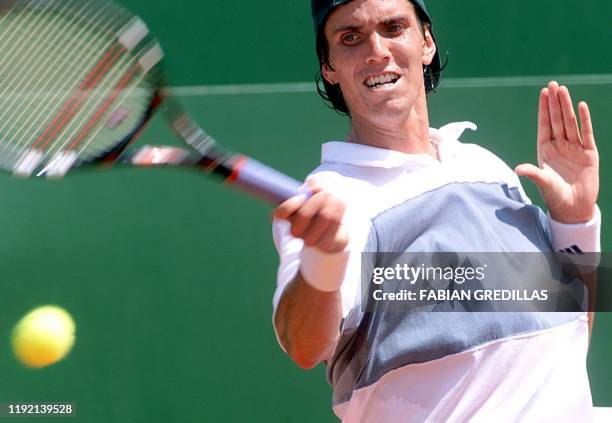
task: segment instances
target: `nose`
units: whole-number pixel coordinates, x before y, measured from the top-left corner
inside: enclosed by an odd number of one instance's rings
[[[368,40],[368,45],[369,49],[367,57],[367,63],[368,65],[387,62],[390,60],[390,53],[386,41],[388,41],[377,32],[373,32],[370,36]]]

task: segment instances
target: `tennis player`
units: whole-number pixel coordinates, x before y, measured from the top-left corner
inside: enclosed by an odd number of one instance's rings
[[[443,422],[482,421],[583,422],[592,419],[592,402],[586,368],[589,322],[586,313],[386,313],[375,307],[366,313],[360,307],[361,252],[452,251],[543,252],[562,250],[575,253],[599,251],[600,215],[596,202],[598,194],[598,157],[587,103],[580,102],[577,117],[567,88],[552,81],[540,92],[537,143],[539,165],[522,164],[513,171],[492,153],[478,146],[459,142],[462,132],[477,128],[470,122],[451,123],[438,129],[429,128],[427,97],[437,86],[440,76],[440,61],[430,16],[422,0],[311,0],[323,86],[321,93],[337,110],[350,116],[350,129],[345,140],[324,143],[321,164],[307,179],[315,195],[295,197],[276,207],[273,235],[280,259],[274,305],[274,325],[281,346],[301,368],[309,369],[324,361],[333,391],[333,410],[344,422]],[[517,175],[528,177],[538,185],[549,213],[530,204]]]

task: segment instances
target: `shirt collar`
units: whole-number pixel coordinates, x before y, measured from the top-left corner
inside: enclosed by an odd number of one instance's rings
[[[389,169],[393,168],[406,167],[410,168],[427,166],[439,163],[436,159],[427,154],[407,154],[396,151],[341,141],[333,141],[322,144],[322,163],[331,163],[348,164],[357,166],[376,167]],[[448,152],[448,147],[457,142],[462,133],[467,129],[476,130],[476,125],[471,122],[454,122],[437,129],[429,128],[429,137],[438,150],[443,161]]]

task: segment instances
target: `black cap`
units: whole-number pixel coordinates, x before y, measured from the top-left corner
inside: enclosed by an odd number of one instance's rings
[[[351,0],[311,0],[312,15],[315,32],[318,35],[323,29],[328,17],[337,7],[350,2]],[[426,79],[431,79],[426,83],[431,84],[432,88],[436,87],[439,80],[441,65],[439,54],[436,48],[436,52],[429,67],[430,69],[430,74],[426,75]],[[433,23],[423,0],[409,0],[427,20],[431,28],[430,31],[433,41],[436,42],[433,30]]]

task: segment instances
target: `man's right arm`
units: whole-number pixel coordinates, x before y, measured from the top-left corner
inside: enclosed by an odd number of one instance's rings
[[[274,324],[282,346],[297,365],[304,369],[312,368],[322,361],[330,357],[340,335],[340,326],[342,319],[342,307],[340,290],[329,292],[319,291],[306,282],[299,271],[296,276],[286,287],[279,301],[274,320]]]
[[[348,258],[348,236],[342,225],[345,207],[341,200],[311,184],[312,195],[307,198],[298,196],[288,200],[277,207],[274,214],[276,218],[289,222],[291,235],[304,241],[304,246],[300,254],[300,266],[295,277],[284,288],[274,316],[274,324],[280,343],[294,361],[301,367],[307,369],[330,357],[339,338],[342,319],[342,300],[340,291]]]

